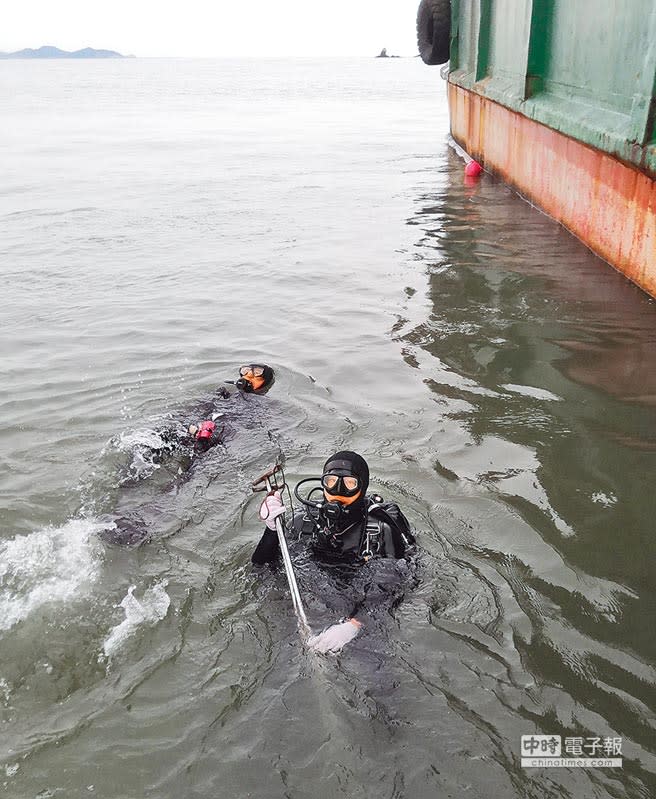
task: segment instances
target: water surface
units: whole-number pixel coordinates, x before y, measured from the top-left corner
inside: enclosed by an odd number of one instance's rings
[[[300,797],[649,797],[656,786],[654,746],[654,497],[656,314],[654,303],[555,224],[489,176],[466,186],[462,162],[447,145],[448,117],[440,73],[414,60],[131,61],[2,63],[4,181],[0,196],[0,267],[6,294],[2,318],[0,600],[0,783],[9,797]],[[282,451],[291,482],[318,472],[327,454],[345,446],[367,456],[378,492],[402,504],[421,541],[414,576],[394,613],[378,615],[340,658],[313,658],[300,645],[282,573],[251,570],[249,559],[261,528],[249,485]],[[271,362],[278,375],[272,391],[239,411],[231,435],[187,476],[169,464],[134,467],[141,448],[163,424],[186,421],[241,362]],[[622,739],[623,769],[521,769],[519,736],[532,733]],[[102,536],[113,513],[138,509],[149,529],[149,542],[131,550],[107,545]],[[315,626],[330,618],[331,598],[301,559],[298,579]]]

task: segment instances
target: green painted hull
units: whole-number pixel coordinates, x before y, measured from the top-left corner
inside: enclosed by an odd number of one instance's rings
[[[592,250],[656,298],[656,0],[451,0],[448,89],[452,135],[472,156],[571,231]],[[421,0],[435,10],[433,20],[444,36],[449,26],[448,0]]]
[[[577,140],[616,157],[656,178],[656,2],[652,0],[487,0],[452,0],[450,82],[490,99]]]

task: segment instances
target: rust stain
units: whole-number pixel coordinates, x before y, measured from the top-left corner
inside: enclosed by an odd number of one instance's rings
[[[452,135],[471,155],[576,235],[591,249],[651,295],[656,298],[656,180],[607,154],[590,147],[474,93],[450,83],[448,87]]]

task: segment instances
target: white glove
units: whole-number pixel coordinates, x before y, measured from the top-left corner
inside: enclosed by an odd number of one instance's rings
[[[319,653],[338,653],[343,647],[357,636],[362,625],[357,619],[352,618],[346,621],[330,626],[319,634],[310,637],[307,642],[310,649]]]
[[[260,506],[259,513],[260,518],[264,521],[268,529],[275,531],[276,527],[275,521],[277,517],[285,513],[285,507],[281,499],[281,491],[277,490],[272,494],[267,496]]]

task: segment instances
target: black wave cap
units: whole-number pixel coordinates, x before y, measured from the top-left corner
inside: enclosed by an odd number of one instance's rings
[[[267,365],[263,365],[263,372],[264,384],[262,388],[268,388],[273,381],[274,377],[274,371],[271,367]]]
[[[366,493],[369,482],[369,471],[368,464],[362,456],[352,451],[340,451],[330,457],[326,462],[323,468],[323,474],[351,475],[359,477],[363,498]]]

